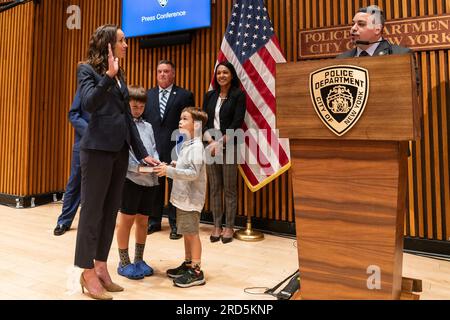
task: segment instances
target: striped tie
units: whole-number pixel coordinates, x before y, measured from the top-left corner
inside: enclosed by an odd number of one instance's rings
[[[168,98],[167,95],[168,91],[164,89],[164,90],[160,91],[160,93],[162,93],[160,100],[160,113],[161,119],[163,119],[165,111]]]

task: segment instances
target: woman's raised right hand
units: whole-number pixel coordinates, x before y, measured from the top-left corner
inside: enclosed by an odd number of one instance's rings
[[[108,43],[108,69],[106,73],[109,77],[114,78],[117,74],[119,70],[119,59],[116,57],[114,57],[110,43]]]

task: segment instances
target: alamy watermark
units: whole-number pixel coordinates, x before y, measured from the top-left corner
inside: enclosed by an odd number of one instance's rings
[[[67,7],[66,12],[66,13],[70,15],[67,19],[66,22],[66,26],[69,30],[73,30],[75,29],[80,30],[81,28],[81,10],[79,6],[77,5],[71,5]]]
[[[378,266],[374,265],[370,265],[367,269],[367,274],[371,275],[367,278],[367,288],[370,290],[381,290],[381,268]]]
[[[283,149],[280,140],[287,140],[278,138],[278,130],[255,129],[251,128],[245,131],[241,129],[227,129],[224,135],[220,130],[214,129],[209,129],[204,132],[201,129],[201,122],[197,122],[195,126],[194,137],[190,137],[188,132],[181,130],[176,130],[172,133],[171,140],[176,142],[177,145],[172,149],[171,154],[172,159],[177,159],[183,142],[187,141],[193,138],[202,140],[205,146],[205,159],[201,160],[206,162],[206,164],[237,164],[258,165],[265,175],[273,174],[274,169],[279,163],[279,157]],[[211,143],[207,142],[214,141]]]

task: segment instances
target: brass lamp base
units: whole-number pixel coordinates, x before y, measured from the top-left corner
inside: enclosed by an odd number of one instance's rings
[[[234,233],[234,238],[235,238],[239,240],[251,242],[254,241],[260,241],[264,239],[264,234],[260,232],[252,230],[251,225],[251,223],[247,223],[247,228],[244,230],[240,230]]]

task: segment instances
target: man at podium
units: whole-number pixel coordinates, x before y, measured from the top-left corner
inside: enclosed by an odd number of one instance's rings
[[[395,54],[410,54],[414,53],[411,49],[390,43],[388,40],[383,38],[383,34],[385,19],[383,12],[378,6],[374,5],[360,8],[353,18],[353,24],[350,31],[351,42],[356,46],[351,50],[345,52],[337,56],[337,58],[365,57],[368,56],[381,56]],[[416,81],[418,92],[420,94],[420,77],[416,60],[414,55],[413,55],[416,74]]]
[[[399,54],[412,53],[411,49],[392,44],[388,40],[383,38],[383,33],[385,18],[382,10],[377,6],[374,5],[360,8],[353,18],[353,24],[350,31],[351,41],[356,47],[353,49],[339,55],[337,58],[361,57],[368,56],[378,56],[394,54]]]

